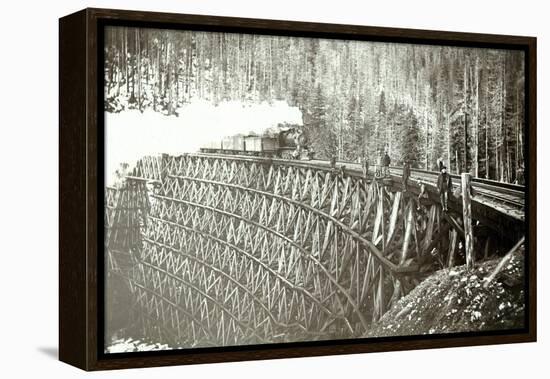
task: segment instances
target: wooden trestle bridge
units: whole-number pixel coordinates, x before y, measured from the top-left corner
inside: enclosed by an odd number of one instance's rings
[[[399,169],[393,168],[389,177],[375,178],[352,165],[330,167],[329,163],[201,154],[175,156],[144,157],[119,186],[106,189],[105,234],[107,289],[128,286],[125,295],[132,299],[123,310],[145,337],[177,347],[216,346],[360,337],[397,301],[429,274],[439,269],[465,263],[467,253],[476,261],[512,245],[524,234],[522,187],[474,180],[470,220],[465,221],[461,196],[450,198],[448,212],[442,212],[432,173],[413,170],[405,190]],[[107,297],[107,312],[115,311],[117,299]],[[473,236],[471,253],[464,242],[468,232],[470,228]],[[453,185],[458,188],[460,183],[455,176]]]

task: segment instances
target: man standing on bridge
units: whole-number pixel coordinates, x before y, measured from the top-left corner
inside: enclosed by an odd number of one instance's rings
[[[386,150],[384,157],[383,158],[384,173],[382,174],[385,176],[389,176],[389,168],[391,161],[391,159]]]
[[[378,155],[375,164],[375,177],[382,177],[383,156],[381,149],[378,153]]]
[[[450,193],[452,193],[452,180],[450,176],[447,172],[445,166],[443,165],[440,173],[438,177],[437,186],[440,196],[441,205],[444,212],[448,212],[448,198]]]
[[[437,161],[437,165],[440,172],[443,169],[444,165],[443,160],[442,158],[438,158]]]
[[[367,178],[369,169],[369,164],[368,159],[367,157],[363,157],[362,168],[364,178]]]
[[[403,192],[407,192],[408,188],[408,180],[410,176],[410,162],[407,160],[404,161],[403,171],[402,184],[403,188]]]

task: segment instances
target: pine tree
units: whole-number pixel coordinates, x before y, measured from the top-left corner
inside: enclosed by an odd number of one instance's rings
[[[421,133],[417,117],[416,116],[411,108],[407,109],[400,107],[397,118],[398,117],[401,131],[400,136],[400,149],[401,147],[400,157],[401,163],[405,161],[409,161],[413,167],[421,167],[422,163],[421,147]]]
[[[517,172],[525,165],[524,52],[459,48],[444,46],[419,46],[276,36],[108,27],[105,37],[105,112],[119,112],[129,109],[152,110],[166,114],[175,114],[184,103],[200,98],[214,103],[235,100],[250,102],[284,100],[301,110],[305,129],[320,158],[337,154],[339,158],[355,160],[364,154],[375,157],[383,150],[388,150],[394,161],[411,155],[419,166],[432,168],[437,158],[442,158],[453,171],[472,170],[475,175],[506,181],[516,181]],[[418,148],[402,147],[404,128],[411,129],[410,136],[420,138]]]

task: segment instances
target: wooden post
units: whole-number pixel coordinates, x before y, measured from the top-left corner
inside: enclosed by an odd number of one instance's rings
[[[461,181],[463,204],[463,222],[465,237],[465,244],[466,264],[468,269],[474,268],[475,260],[475,255],[473,243],[472,218],[471,217],[471,174],[467,173],[461,173]]]
[[[394,198],[393,204],[390,217],[390,222],[388,228],[388,232],[386,240],[386,246],[390,244],[394,235],[394,234],[396,227],[399,210],[401,202],[401,200],[402,192],[396,192]]]
[[[413,204],[412,200],[409,200],[408,206],[404,206],[404,211],[405,227],[403,244],[401,257],[400,260],[400,264],[403,264],[408,257],[408,253],[410,240],[414,226],[413,225]]]
[[[378,289],[378,297],[377,295],[378,303],[378,320],[380,320],[384,314],[385,313],[385,309],[384,288],[384,270],[382,265],[380,265],[379,268],[380,271]]]
[[[385,225],[384,210],[384,186],[380,186],[380,204],[381,222],[381,226],[382,248],[382,252],[384,256],[386,253],[386,239],[385,241],[386,235]]]
[[[455,229],[451,229],[451,235],[448,254],[448,267],[450,268],[454,266],[456,245],[458,233]]]

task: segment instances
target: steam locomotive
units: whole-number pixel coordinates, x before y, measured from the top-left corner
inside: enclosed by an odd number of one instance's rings
[[[224,137],[220,140],[213,141],[204,145],[200,150],[203,153],[209,153],[239,155],[245,155],[291,159],[313,159],[313,153],[306,145],[303,133],[300,129],[292,128],[291,129],[280,131],[273,135],[265,135],[261,136],[255,135],[237,135]]]

